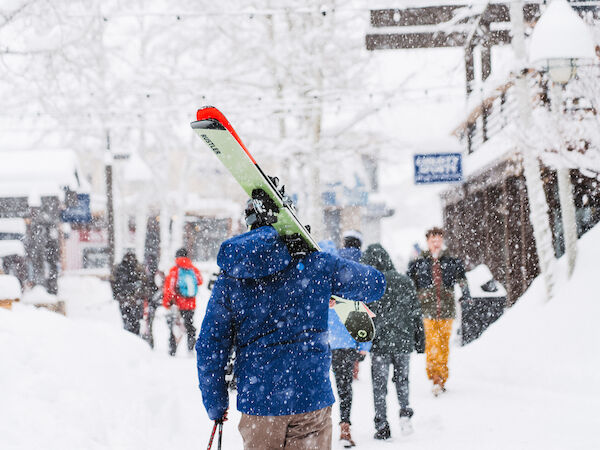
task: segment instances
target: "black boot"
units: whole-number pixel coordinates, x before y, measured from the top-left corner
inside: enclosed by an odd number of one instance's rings
[[[401,419],[403,417],[412,418],[414,412],[411,407],[401,408],[399,415]]]
[[[389,429],[389,424],[385,424],[382,428],[378,429],[377,431],[374,435],[374,439],[381,440],[386,440],[390,438],[391,436],[390,427]]]

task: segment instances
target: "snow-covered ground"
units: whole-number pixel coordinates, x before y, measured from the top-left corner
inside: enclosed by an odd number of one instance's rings
[[[162,311],[155,321],[156,350],[150,350],[146,343],[122,330],[117,305],[110,298],[109,285],[94,278],[70,277],[61,279],[59,296],[67,301],[68,318],[21,304],[9,311],[0,309],[0,447],[4,450],[29,449],[61,450],[72,449],[205,449],[212,426],[205,414],[197,387],[194,358],[182,348],[176,358],[167,357],[167,331]],[[423,355],[413,355],[411,370],[411,403],[415,411],[413,435],[405,437],[400,435],[394,391],[390,384],[388,413],[392,427],[392,444],[373,441],[373,410],[368,360],[362,364],[359,379],[354,385],[353,434],[359,448],[450,449],[600,449],[598,402],[600,398],[600,363],[597,356],[600,337],[596,323],[600,308],[594,282],[599,266],[595,254],[600,245],[600,227],[581,238],[577,268],[571,280],[558,279],[556,298],[549,302],[543,300],[543,287],[538,279],[523,298],[478,340],[468,346],[451,348],[449,391],[441,397],[433,398],[425,375]],[[224,449],[243,448],[236,427],[240,415],[234,411],[224,430]],[[209,294],[204,288],[200,294],[197,324]],[[337,441],[338,427],[334,425],[334,448],[341,448]],[[338,404],[334,406],[334,424],[338,421]]]

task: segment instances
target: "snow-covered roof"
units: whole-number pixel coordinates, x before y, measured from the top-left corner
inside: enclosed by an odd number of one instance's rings
[[[25,220],[21,218],[0,218],[0,233],[22,234],[26,234],[26,227]]]
[[[223,198],[202,198],[195,194],[189,194],[186,203],[186,211],[191,215],[197,213],[206,216],[211,216],[217,218],[241,218],[243,209],[245,205]]]
[[[595,46],[589,28],[565,0],[553,0],[543,14],[534,28],[531,39],[530,50],[530,61],[537,62],[550,59],[591,59],[595,57],[594,50]]]
[[[15,299],[19,299],[21,296],[21,287],[19,282],[16,277],[12,275],[0,274],[0,299],[4,300]]]
[[[0,197],[25,197],[32,198],[44,196],[57,196],[63,194],[65,188],[80,192],[89,192],[89,185],[80,175],[80,171],[78,167],[78,160],[75,152],[68,150],[26,150],[21,151],[0,151]]]
[[[153,178],[152,172],[146,163],[139,155],[137,152],[133,152],[125,165],[123,172],[123,177],[125,181],[130,182],[144,182],[151,181]]]
[[[14,255],[25,256],[25,251],[24,246],[22,242],[18,240],[0,240],[0,257],[6,257],[4,256]]]
[[[463,175],[465,179],[471,176],[481,173],[490,167],[494,165],[497,161],[518,150],[519,145],[516,139],[517,130],[514,124],[510,124],[485,142],[474,152],[466,156],[463,161]]]

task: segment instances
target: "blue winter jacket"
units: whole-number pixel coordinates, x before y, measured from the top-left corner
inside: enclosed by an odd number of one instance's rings
[[[222,270],[213,288],[196,346],[199,383],[205,407],[211,420],[221,418],[228,407],[228,395],[225,379],[225,368],[235,335],[236,357],[235,369],[238,390],[237,407],[242,413],[264,416],[298,414],[323,408],[335,403],[329,379],[331,354],[328,342],[327,323],[329,298],[333,294],[347,298],[369,302],[379,299],[385,291],[385,279],[378,270],[322,252],[315,252],[301,259],[292,259],[284,243],[272,227],[262,227],[223,242],[216,261]]]
[[[360,249],[353,247],[345,247],[347,248],[342,248],[338,250],[338,254],[342,257],[348,259],[352,261],[359,262],[361,258],[362,254]]]

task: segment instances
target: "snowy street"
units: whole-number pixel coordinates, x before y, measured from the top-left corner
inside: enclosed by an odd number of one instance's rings
[[[378,450],[600,450],[600,261],[600,0],[150,0],[0,0],[0,337],[0,450],[206,450],[214,426],[226,416],[222,448],[229,450],[276,448]],[[330,447],[327,409],[334,399]]]
[[[18,304],[12,312],[0,310],[0,361],[11,363],[0,371],[0,436],[5,450],[126,449],[205,448],[212,428],[200,401],[194,359],[182,347],[175,359],[167,355],[166,326],[160,312],[155,321],[156,350],[151,352],[146,343],[122,330],[116,303],[109,299],[108,285],[92,278],[66,278],[59,283],[72,314],[67,318]],[[597,354],[598,334],[593,317],[600,315],[600,303],[586,281],[596,275],[595,251],[600,245],[600,230],[593,230],[580,241],[581,260],[571,282],[560,281],[557,297],[550,303],[542,303],[540,279],[536,281],[524,298],[476,341],[464,347],[451,347],[449,391],[434,399],[424,372],[424,356],[413,354],[410,376],[414,434],[402,437],[396,417],[398,409],[390,381],[387,413],[392,427],[392,440],[384,443],[373,441],[373,408],[368,358],[361,365],[359,380],[352,385],[355,392],[352,415],[353,435],[359,449],[389,448],[428,449],[441,447],[451,449],[590,449],[600,446],[598,404],[600,396],[600,363],[593,355]],[[240,414],[233,409],[224,428],[224,449],[242,449],[241,438],[236,429]],[[334,405],[334,448],[342,448],[337,442],[338,403]],[[206,301],[207,291],[203,289],[196,319],[197,326]]]

